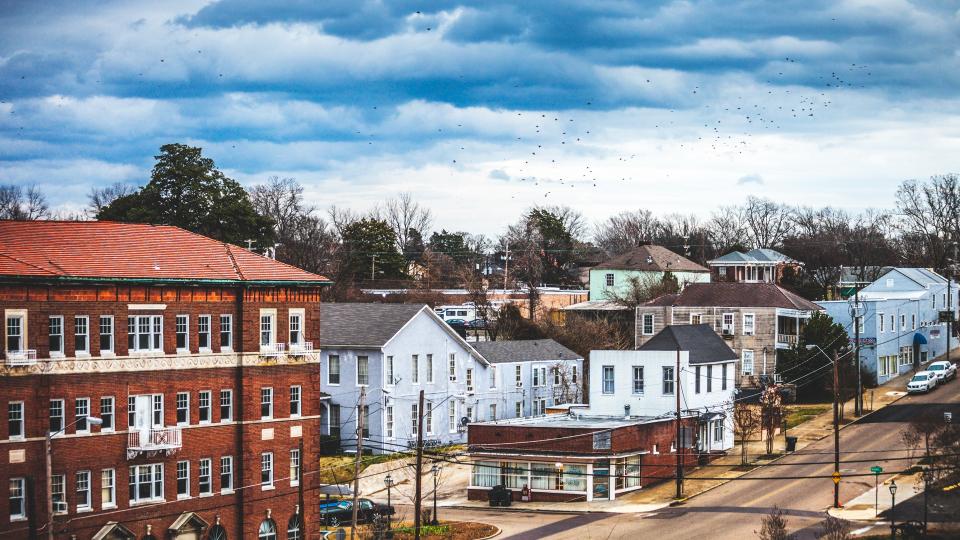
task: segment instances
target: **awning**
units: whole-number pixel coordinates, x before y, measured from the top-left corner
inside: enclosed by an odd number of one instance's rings
[[[914,334],[913,344],[916,345],[926,345],[927,343],[927,338],[922,334],[918,332]]]
[[[700,421],[707,421],[726,418],[726,414],[721,412],[709,412],[700,416]]]

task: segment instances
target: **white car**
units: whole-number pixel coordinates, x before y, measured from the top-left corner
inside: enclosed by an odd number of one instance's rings
[[[944,361],[938,361],[929,365],[926,371],[934,373],[939,384],[943,384],[955,378],[957,374],[957,367],[952,362]]]
[[[907,387],[908,393],[926,393],[936,388],[937,384],[937,379],[934,373],[927,371],[922,371],[915,374],[913,378],[908,382]]]

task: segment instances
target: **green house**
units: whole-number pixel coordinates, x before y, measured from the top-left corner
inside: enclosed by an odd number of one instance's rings
[[[629,278],[636,276],[642,279],[653,279],[660,280],[666,272],[672,273],[682,289],[687,283],[710,282],[710,270],[664,247],[656,245],[644,245],[635,248],[630,251],[612,258],[590,269],[589,291],[590,289],[590,301],[611,299],[615,294],[622,294],[628,291],[630,286]]]

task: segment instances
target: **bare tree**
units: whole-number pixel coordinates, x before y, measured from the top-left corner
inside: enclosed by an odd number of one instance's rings
[[[608,299],[618,304],[632,309],[638,306],[663,295],[677,293],[679,289],[679,285],[676,279],[671,273],[667,272],[662,277],[647,273],[640,275],[632,275],[627,277],[627,286],[624,290],[616,289],[607,290]]]
[[[960,237],[960,178],[955,173],[931,177],[926,183],[911,179],[902,183],[896,194],[900,233],[899,245],[903,256],[908,264],[944,269],[947,264],[947,245],[944,236],[948,235],[955,240]]]
[[[623,212],[609,218],[604,222],[595,226],[593,237],[594,243],[608,255],[613,256],[625,253],[638,246],[652,242],[659,237],[662,229],[662,223],[649,210],[641,209],[631,212]]]
[[[386,200],[382,214],[382,218],[389,224],[395,235],[398,249],[405,254],[411,242],[411,231],[416,231],[421,239],[426,236],[433,220],[431,211],[414,200],[411,193],[400,193],[397,197]]]
[[[553,388],[553,403],[560,404],[581,403],[583,399],[582,379],[583,373],[575,373],[573,364],[559,361],[553,364],[550,368],[555,377],[555,382],[559,381],[559,384],[555,384]]]
[[[776,504],[767,515],[762,518],[761,525],[761,529],[757,534],[761,540],[789,540],[792,536],[787,533],[787,521],[783,516],[783,512]]]
[[[749,196],[746,202],[745,211],[746,220],[754,247],[759,248],[772,248],[779,247],[784,239],[791,231],[793,223],[792,218],[793,212],[790,207],[770,200]]]
[[[723,255],[734,249],[745,247],[750,243],[749,228],[744,207],[740,206],[724,206],[715,211],[706,225],[709,236],[717,255]]]
[[[784,406],[779,386],[768,386],[763,391],[761,395],[761,426],[765,434],[766,450],[767,455],[773,454],[774,431],[781,425],[784,415]]]
[[[303,197],[303,187],[293,178],[281,178],[273,176],[268,179],[267,183],[255,186],[249,190],[252,203],[259,214],[271,217],[274,221],[275,232],[280,242],[289,237],[293,228],[297,227],[298,221],[305,216],[313,213],[313,208],[304,206]]]
[[[741,465],[747,465],[747,446],[751,435],[759,429],[761,425],[761,417],[758,411],[752,406],[738,401],[734,406],[732,417],[735,434],[740,441],[741,447]]]
[[[850,522],[835,517],[828,514],[826,519],[821,526],[818,534],[818,538],[826,540],[846,540],[850,538]]]
[[[122,197],[134,194],[138,188],[133,185],[121,182],[116,183],[100,188],[96,187],[92,187],[88,196],[88,208],[87,213],[93,217],[97,216],[100,212],[114,201]]]
[[[49,206],[45,196],[36,184],[24,187],[16,185],[0,185],[0,219],[18,220],[22,221],[43,219],[49,216]]]

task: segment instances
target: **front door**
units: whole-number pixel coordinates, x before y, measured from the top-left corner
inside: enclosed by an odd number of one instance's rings
[[[593,467],[593,499],[610,499],[610,481],[609,477],[610,471],[610,465],[609,461],[601,461],[595,463]]]

